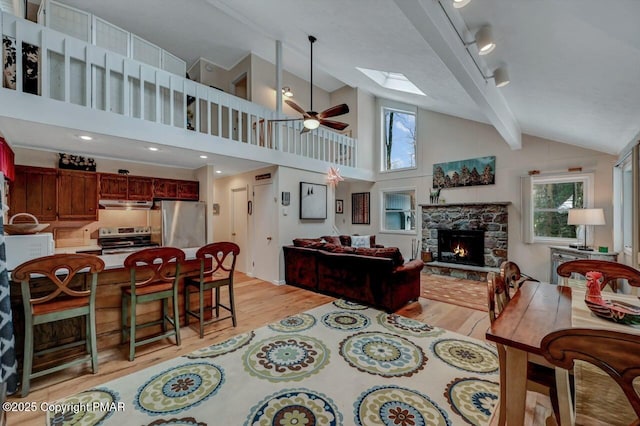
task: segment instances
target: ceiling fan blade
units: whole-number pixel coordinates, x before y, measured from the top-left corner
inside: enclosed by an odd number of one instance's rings
[[[348,105],[344,104],[340,104],[327,109],[323,111],[318,114],[318,118],[320,119],[333,117],[345,114],[349,112],[349,108]]]
[[[300,134],[304,134],[305,133],[310,132],[310,129],[309,129],[305,127],[303,127],[300,133]]]
[[[349,125],[346,123],[336,121],[320,119],[320,124],[327,127],[337,130],[344,130]]]
[[[290,100],[285,100],[285,103],[298,112],[304,116],[302,117],[306,117],[308,116],[307,112],[294,102]]]

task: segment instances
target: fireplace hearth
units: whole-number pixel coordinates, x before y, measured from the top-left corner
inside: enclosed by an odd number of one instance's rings
[[[438,232],[438,261],[448,263],[471,265],[484,267],[484,230],[444,230],[440,229]]]

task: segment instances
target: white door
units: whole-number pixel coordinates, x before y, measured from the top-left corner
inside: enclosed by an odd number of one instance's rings
[[[247,207],[248,199],[246,186],[241,188],[235,188],[231,190],[232,205],[230,222],[231,241],[237,244],[240,248],[240,254],[236,263],[236,269],[241,272],[247,273],[249,271],[248,264],[251,255],[247,243],[247,228],[248,222]]]
[[[275,222],[276,204],[274,200],[273,186],[270,182],[269,184],[259,185],[254,186],[253,195],[253,210],[252,214],[254,227],[254,238],[252,243],[253,253],[253,269],[255,277],[268,281],[275,282],[278,278],[278,253],[279,249],[277,239]]]

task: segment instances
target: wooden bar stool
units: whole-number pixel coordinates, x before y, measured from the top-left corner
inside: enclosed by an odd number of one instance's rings
[[[122,343],[129,339],[129,360],[134,361],[135,347],[175,335],[176,343],[180,347],[178,292],[181,265],[185,260],[185,255],[183,251],[177,248],[169,247],[160,247],[141,250],[130,255],[124,260],[124,267],[130,269],[130,287],[122,287]],[[136,308],[138,304],[152,302],[162,300],[162,318],[158,320],[137,324],[136,315]],[[162,334],[136,341],[136,329],[156,325],[162,325]],[[173,314],[169,317],[168,306],[168,300],[172,301]],[[167,332],[167,322],[173,326],[173,330]],[[127,316],[129,316],[129,325],[127,325]]]
[[[200,260],[200,273],[198,277],[185,277],[184,295],[185,301],[185,320],[187,327],[189,323],[189,315],[199,319],[199,334],[201,339],[204,334],[204,325],[231,318],[234,328],[237,324],[236,319],[233,285],[233,276],[237,257],[240,251],[239,246],[231,242],[218,242],[201,247],[196,254],[196,258]],[[215,317],[207,321],[204,320],[204,292],[215,288],[215,304],[210,308],[215,310]],[[220,288],[228,286],[229,296],[229,306],[223,305],[220,301]],[[199,296],[199,306],[197,312],[190,309],[190,295],[197,292]],[[220,307],[230,312],[230,316],[220,317]]]
[[[30,380],[90,360],[93,373],[97,373],[98,369],[96,334],[95,304],[97,276],[104,268],[104,262],[97,256],[85,254],[59,254],[34,259],[20,265],[12,271],[12,281],[21,282],[21,288],[25,319],[25,334],[22,387],[22,397],[26,397],[30,389]],[[40,351],[34,353],[34,327],[37,325],[82,316],[86,317],[86,339]],[[37,372],[32,374],[33,356],[65,350],[82,344],[86,345],[87,355]],[[34,284],[31,279],[47,277],[55,286],[49,293],[35,297],[32,296],[31,288]],[[86,271],[92,275],[89,288],[77,288],[74,278],[78,273]]]

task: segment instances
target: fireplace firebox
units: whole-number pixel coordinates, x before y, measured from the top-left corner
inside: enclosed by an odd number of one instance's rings
[[[484,267],[484,230],[438,230],[438,261],[448,263],[454,263]]]

